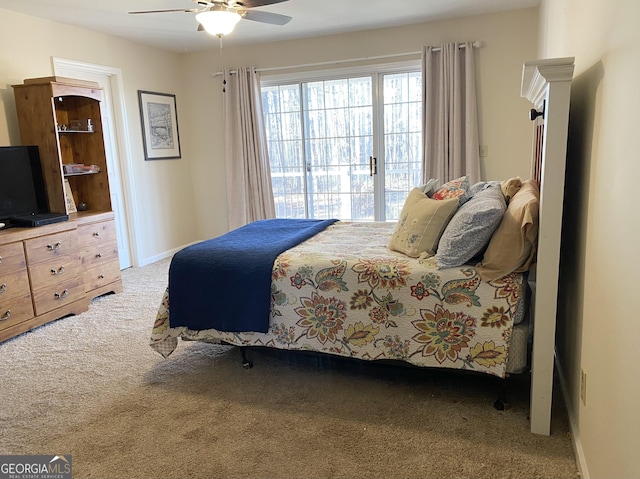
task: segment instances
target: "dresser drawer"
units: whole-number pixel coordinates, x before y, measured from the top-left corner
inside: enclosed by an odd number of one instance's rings
[[[121,276],[118,261],[111,261],[113,262],[103,264],[95,267],[86,269],[84,272],[84,279],[86,291],[91,291],[100,287],[114,282],[120,280]]]
[[[91,248],[94,246],[100,245],[112,242],[116,242],[117,238],[116,234],[115,223],[113,220],[83,225],[78,227],[78,240],[79,244],[82,249]]]
[[[0,279],[7,273],[22,269],[26,266],[23,245],[22,241],[17,243],[13,243],[2,245],[0,247]]]
[[[25,245],[26,255],[29,266],[45,261],[51,261],[52,259],[79,252],[78,245],[77,234],[76,229],[26,240]]]
[[[4,304],[9,300],[29,293],[30,291],[28,275],[27,275],[25,270],[19,270],[8,274],[0,275],[0,302]]]
[[[28,293],[21,296],[12,298],[11,300],[7,301],[0,299],[0,330],[10,327],[34,317],[34,313],[31,299],[31,295]]]
[[[89,268],[114,261],[119,262],[118,249],[116,241],[109,241],[83,249],[81,252],[82,258],[82,263],[85,268]]]
[[[33,299],[35,307],[35,311],[36,315],[40,315],[75,301],[84,297],[85,293],[84,280],[80,277],[73,277],[57,284],[33,291]]]
[[[70,278],[82,276],[82,267],[79,255],[77,253],[73,254],[54,258],[29,266],[29,271],[31,279],[32,288],[36,290],[55,285]]]

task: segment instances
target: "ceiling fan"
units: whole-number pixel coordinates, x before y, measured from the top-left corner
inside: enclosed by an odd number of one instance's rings
[[[127,12],[131,14],[140,14],[174,12],[196,13],[196,19],[199,23],[198,31],[204,30],[213,35],[221,37],[230,33],[241,19],[276,25],[284,25],[290,21],[291,17],[284,15],[268,12],[251,10],[252,8],[284,2],[289,0],[192,0],[199,8],[138,11]]]

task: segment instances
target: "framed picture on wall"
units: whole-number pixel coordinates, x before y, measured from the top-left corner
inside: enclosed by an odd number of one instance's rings
[[[138,91],[145,160],[174,159],[181,158],[176,102],[176,95],[144,91]]]

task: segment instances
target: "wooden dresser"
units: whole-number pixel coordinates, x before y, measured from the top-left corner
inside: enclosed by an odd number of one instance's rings
[[[120,282],[120,272],[115,225],[113,220],[89,217],[93,220],[88,219],[82,224],[78,224],[78,242],[82,266],[82,274],[87,294],[92,298],[112,290],[112,284]]]
[[[78,314],[88,309],[89,302],[95,297],[106,293],[122,291],[113,212],[94,214],[73,214],[70,221],[33,228],[16,228],[0,231],[0,342],[51,321],[72,314]]]

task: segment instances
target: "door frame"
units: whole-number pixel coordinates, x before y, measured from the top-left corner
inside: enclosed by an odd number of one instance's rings
[[[124,218],[131,262],[132,266],[137,267],[141,266],[140,256],[139,233],[136,225],[140,224],[138,220],[135,191],[133,179],[134,175],[131,159],[131,148],[126,111],[126,105],[124,93],[124,87],[121,68],[112,67],[56,57],[52,57],[52,68],[55,76],[57,69],[74,70],[80,73],[88,73],[102,75],[109,78],[112,100],[113,111],[111,113],[112,130],[115,137],[115,144],[113,144],[113,151],[117,152],[117,160],[119,168],[121,188],[124,199]]]

